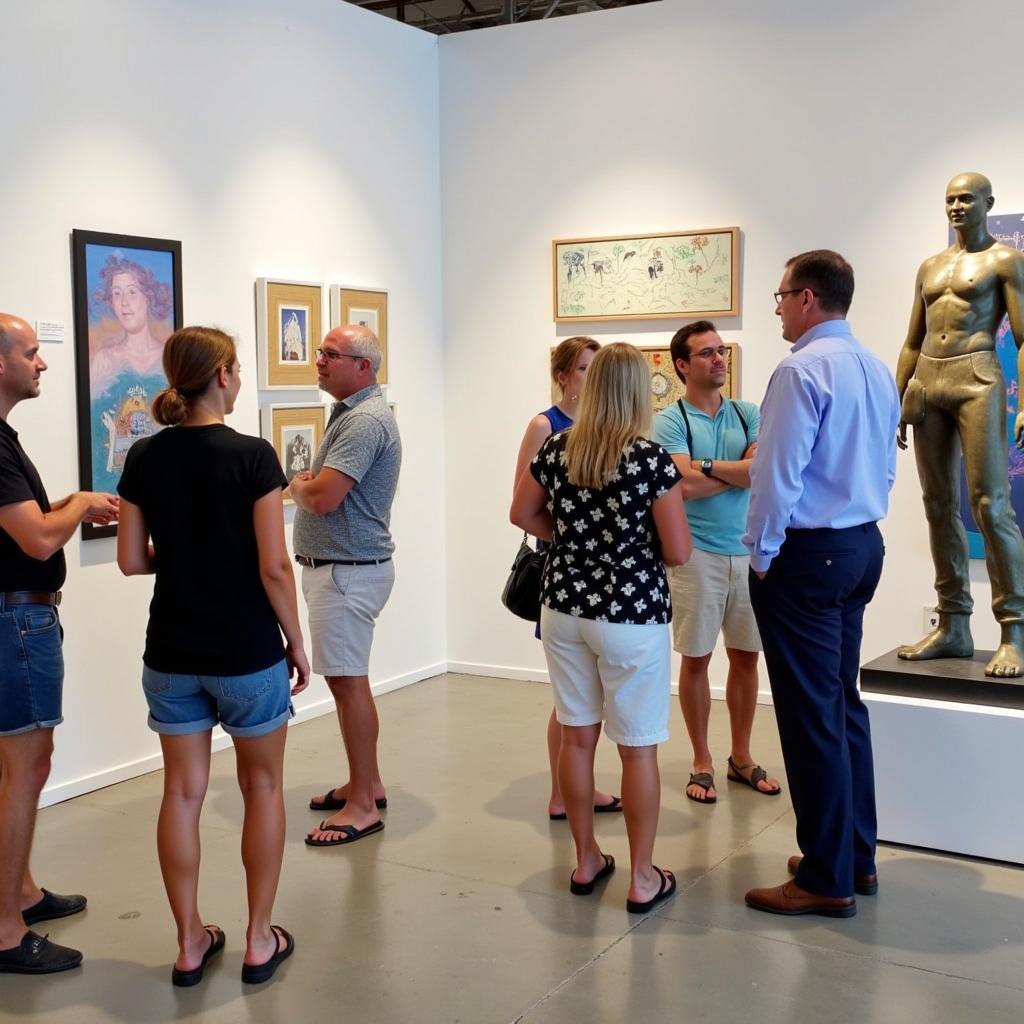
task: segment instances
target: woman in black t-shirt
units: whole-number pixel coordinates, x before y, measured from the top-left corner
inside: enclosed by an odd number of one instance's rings
[[[571,430],[548,437],[517,485],[511,511],[512,523],[552,544],[543,575],[541,632],[562,733],[559,782],[577,852],[577,867],[569,878],[572,893],[586,895],[614,869],[614,859],[602,853],[593,832],[593,763],[602,719],[608,736],[617,743],[623,765],[622,800],[630,849],[631,875],[626,908],[643,913],[676,891],[673,873],[653,866],[652,857],[660,803],[657,744],[668,739],[670,599],[664,565],[684,564],[692,550],[677,470],[669,453],[644,437],[651,424],[650,374],[642,355],[633,346],[618,343],[603,347],[591,361],[576,423]]]
[[[197,902],[200,849],[198,823],[209,778],[212,728],[218,723],[233,738],[244,805],[242,845],[250,914],[241,980],[266,981],[295,947],[291,935],[270,921],[283,855],[285,823],[282,782],[286,724],[292,713],[290,697],[308,686],[309,669],[298,618],[294,578],[285,543],[282,494],[286,478],[269,443],[237,433],[224,425],[241,386],[234,340],[215,328],[187,327],[172,334],[164,347],[163,364],[169,386],[153,399],[153,418],[169,428],[136,442],[129,450],[119,486],[118,565],[126,575],[156,573],[144,654],[143,686],[150,710],[149,724],[160,736],[166,775],[158,825],[158,852],[165,886],[178,930],[179,954],[171,974],[174,985],[198,984],[208,959],[225,947],[222,929],[202,923]],[[289,693],[289,678],[294,671],[298,680]]]

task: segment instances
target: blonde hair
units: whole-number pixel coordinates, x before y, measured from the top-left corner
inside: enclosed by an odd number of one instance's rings
[[[601,345],[593,338],[585,336],[574,336],[564,340],[551,351],[551,379],[564,395],[564,386],[559,379],[560,374],[568,377],[575,369],[580,356],[586,350],[597,352]]]
[[[152,409],[154,420],[163,425],[174,425],[183,421],[188,414],[192,401],[204,392],[221,367],[232,367],[236,357],[236,348],[233,338],[215,327],[189,326],[176,331],[168,338],[163,351],[163,367],[169,386],[157,394],[153,400]]]
[[[568,434],[565,450],[569,482],[578,487],[601,488],[609,483],[623,456],[635,441],[649,430],[652,412],[649,368],[643,356],[634,346],[620,342],[607,345],[599,350],[590,364],[576,420]]]

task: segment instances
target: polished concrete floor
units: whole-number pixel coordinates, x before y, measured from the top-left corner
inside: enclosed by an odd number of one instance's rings
[[[662,749],[663,807],[655,860],[678,872],[680,895],[644,920],[625,914],[627,846],[620,815],[598,818],[600,841],[623,865],[598,896],[580,899],[567,892],[573,853],[566,824],[547,822],[544,730],[551,692],[542,685],[451,674],[381,697],[382,763],[390,790],[386,831],[344,849],[305,848],[303,832],[316,818],[306,807],[310,793],[341,780],[336,721],[328,716],[290,730],[286,771],[289,838],[275,918],[295,933],[298,951],[269,985],[243,990],[239,979],[245,907],[237,844],[241,811],[230,750],[217,754],[204,818],[203,915],[227,930],[227,950],[196,989],[172,989],[173,931],[155,860],[154,826],[162,778],[158,772],[42,811],[33,863],[42,885],[90,895],[87,914],[41,926],[57,940],[86,950],[84,968],[47,979],[0,976],[0,1021],[323,1021],[478,1024],[651,1021],[771,1022],[997,1024],[1024,1020],[1024,873],[1007,866],[892,848],[879,850],[880,895],[861,899],[855,919],[778,918],[751,911],[741,901],[747,887],[783,881],[786,856],[795,851],[792,813],[785,795],[771,800],[723,780],[718,805],[702,808],[683,798],[689,750],[676,708],[671,742]],[[761,707],[755,729],[755,751],[771,771],[782,773],[772,711]],[[984,779],[956,780],[955,759],[936,753],[935,784],[972,784],[984,800]],[[601,742],[598,782],[616,792],[617,758],[612,744]],[[722,767],[728,750],[724,705],[715,703],[712,732]]]

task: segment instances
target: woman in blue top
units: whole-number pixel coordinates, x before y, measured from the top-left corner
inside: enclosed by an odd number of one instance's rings
[[[520,447],[516,466],[514,486],[528,469],[530,463],[548,436],[570,428],[574,421],[588,366],[599,346],[595,339],[583,335],[564,339],[551,353],[551,378],[561,395],[558,402],[529,421]],[[566,816],[565,807],[560,794],[557,775],[559,754],[561,747],[561,730],[553,708],[548,721],[547,738],[551,784],[548,811],[550,820],[564,820]],[[616,796],[595,789],[594,809],[598,813],[621,811],[621,803]],[[540,636],[539,624],[535,635]]]

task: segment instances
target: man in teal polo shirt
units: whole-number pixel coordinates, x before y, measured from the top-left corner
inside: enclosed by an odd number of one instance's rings
[[[750,753],[750,740],[758,690],[758,654],[761,644],[748,595],[748,554],[741,540],[746,526],[750,482],[749,469],[756,450],[760,419],[756,404],[726,399],[721,393],[728,371],[729,350],[711,322],[703,319],[678,330],[669,346],[675,370],[685,386],[685,397],[656,416],[654,439],[670,453],[683,478],[683,492],[694,552],[686,565],[669,569],[673,614],[674,647],[682,656],[679,684],[680,702],[693,749],[693,769],[685,794],[696,802],[713,803],[717,800],[708,735],[711,701],[708,668],[719,633],[723,634],[729,666],[725,691],[732,736],[728,768],[728,780],[742,783],[765,795],[777,795],[782,789],[756,762]]]

